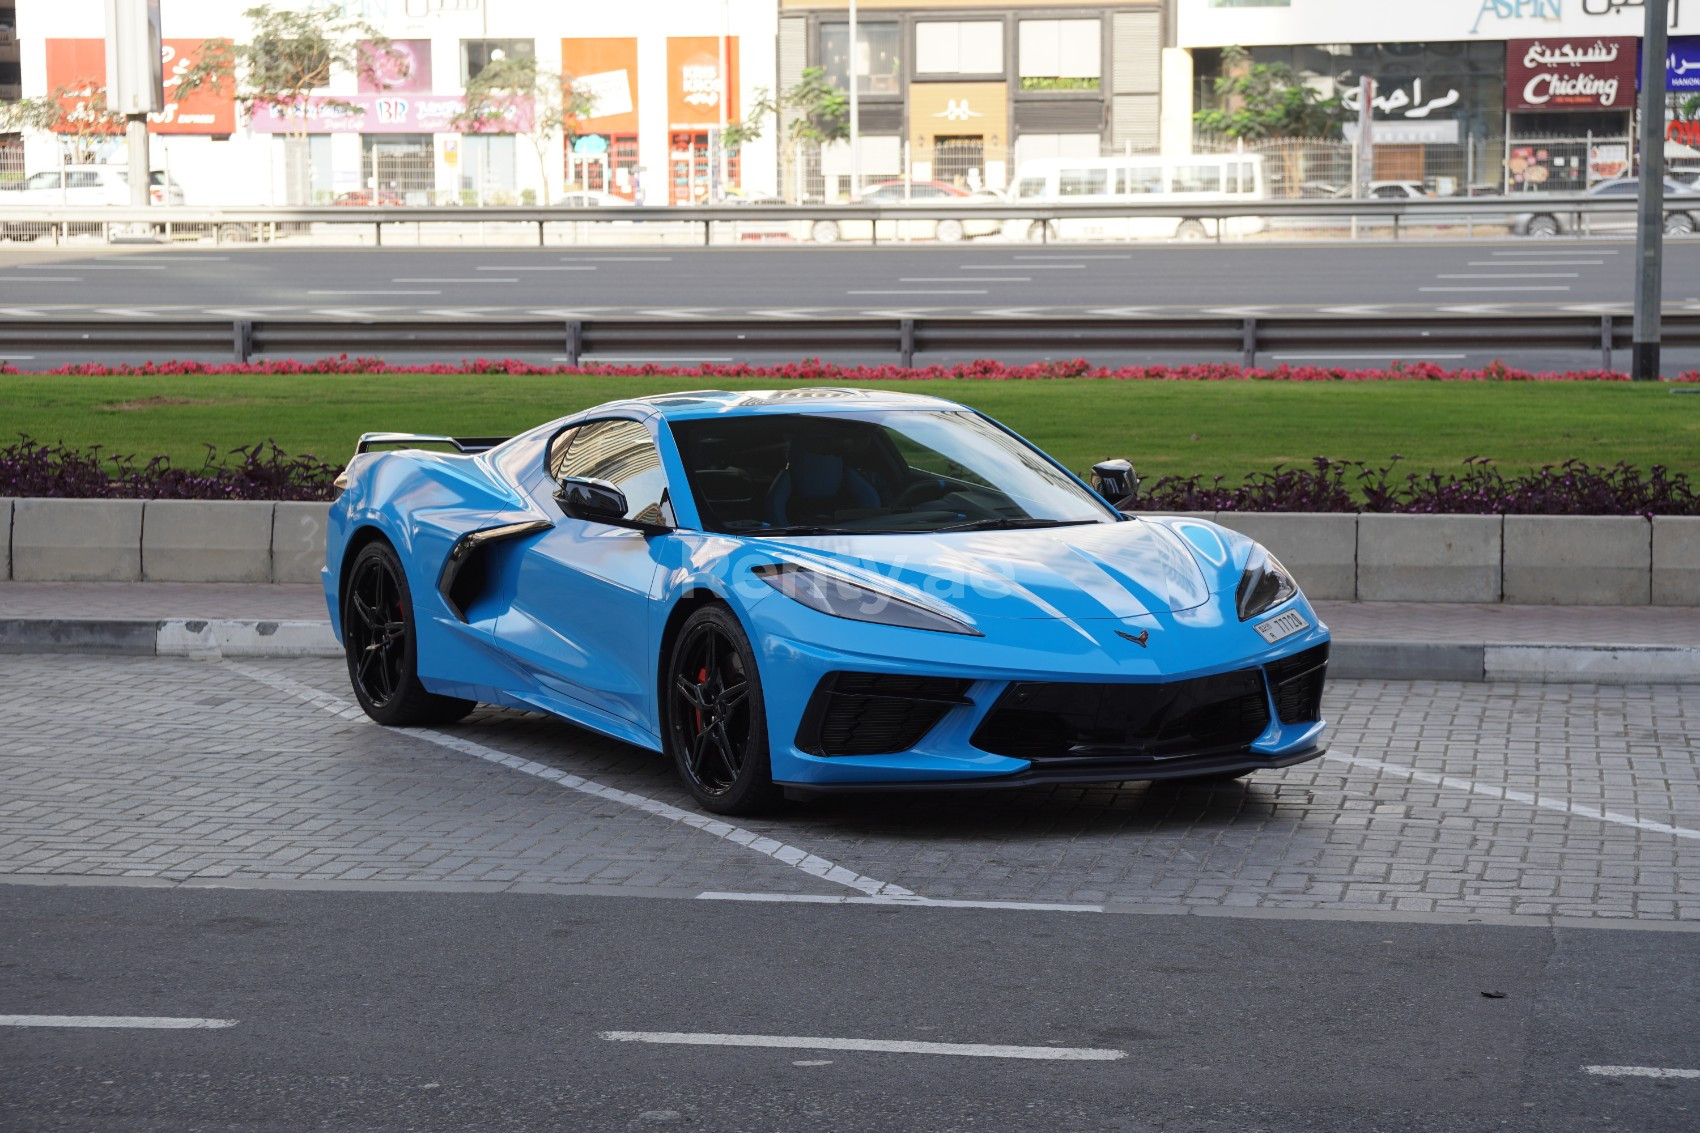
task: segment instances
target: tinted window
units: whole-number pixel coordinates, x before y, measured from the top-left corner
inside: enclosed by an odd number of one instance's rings
[[[80,188],[99,187],[101,183],[98,173],[90,171],[72,171],[67,176],[67,183],[70,188]]]
[[[612,419],[585,424],[558,438],[550,451],[551,474],[558,480],[570,476],[604,481],[619,489],[627,499],[626,519],[668,525],[672,520],[659,453],[643,426],[632,420]]]
[[[1222,167],[1215,165],[1197,165],[1193,166],[1179,166],[1174,169],[1171,181],[1172,192],[1179,193],[1220,192],[1222,187]]]

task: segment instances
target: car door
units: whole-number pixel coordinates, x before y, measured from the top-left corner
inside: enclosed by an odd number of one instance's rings
[[[509,605],[492,626],[496,644],[543,689],[575,700],[595,711],[652,729],[654,643],[650,641],[649,605],[659,570],[656,541],[669,536],[649,536],[634,528],[564,516],[552,496],[561,478],[574,475],[608,482],[625,494],[629,521],[672,525],[668,487],[656,443],[644,423],[622,417],[582,423],[558,436],[547,451],[547,473],[534,479],[528,489],[546,513],[561,516],[518,561]]]

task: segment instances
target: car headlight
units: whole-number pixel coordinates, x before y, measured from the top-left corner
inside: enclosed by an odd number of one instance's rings
[[[789,563],[760,564],[752,569],[757,576],[784,595],[819,612],[850,620],[932,631],[977,636],[984,635],[964,623],[928,608],[832,574]]]
[[[1293,577],[1282,564],[1261,545],[1254,546],[1236,592],[1236,604],[1240,620],[1245,621],[1256,616],[1294,596],[1298,589]]]

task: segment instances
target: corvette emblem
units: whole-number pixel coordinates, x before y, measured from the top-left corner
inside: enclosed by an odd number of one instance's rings
[[[1149,631],[1143,630],[1137,635],[1130,634],[1126,632],[1117,630],[1116,632],[1118,636],[1136,644],[1143,648],[1147,648],[1149,637]]]

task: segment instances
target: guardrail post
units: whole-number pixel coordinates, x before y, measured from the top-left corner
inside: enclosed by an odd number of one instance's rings
[[[1398,241],[1401,235],[1401,228],[1400,224],[1401,218],[1401,211],[1394,211],[1392,216],[1393,240]]]
[[[253,325],[251,321],[245,320],[236,320],[233,324],[233,346],[236,363],[246,363],[250,360],[253,350]]]
[[[382,247],[382,221],[374,221],[375,241],[375,247]]]
[[[707,220],[703,220],[703,235],[702,246],[707,247],[711,246],[711,222]]]
[[[538,247],[545,247],[545,221],[540,220],[537,222],[538,236]]]
[[[1601,317],[1601,339],[1602,365],[1605,370],[1609,371],[1613,369],[1614,361],[1613,357],[1614,337],[1614,315],[1604,313]]]
[[[1257,321],[1255,317],[1245,317],[1242,324],[1242,364],[1245,369],[1251,369],[1256,367],[1257,341]]]
[[[578,320],[568,320],[565,325],[565,344],[564,355],[569,366],[578,366],[582,351],[583,333],[582,323]]]
[[[915,319],[900,319],[900,363],[903,368],[913,368],[915,349]]]

